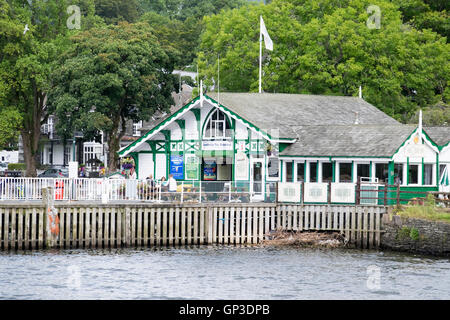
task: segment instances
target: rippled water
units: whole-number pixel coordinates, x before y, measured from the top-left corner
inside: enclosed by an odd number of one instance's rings
[[[332,249],[328,250],[311,249],[210,246],[204,247],[157,249],[85,250],[46,251],[26,253],[0,253],[0,299],[277,299],[450,299],[450,260],[386,252]],[[368,267],[380,267],[379,287],[368,279]]]

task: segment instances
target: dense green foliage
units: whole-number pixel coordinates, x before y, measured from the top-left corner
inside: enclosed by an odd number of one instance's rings
[[[121,21],[126,21],[132,23],[138,19],[139,15],[138,8],[138,4],[136,0],[95,0],[95,10],[96,14],[104,19],[106,23],[110,24],[113,23],[117,23]]]
[[[82,131],[86,139],[92,138],[101,130],[107,134],[109,150],[109,169],[114,170],[117,164],[120,139],[124,136],[126,130],[125,126],[128,120],[148,120],[155,111],[167,111],[173,103],[172,92],[178,90],[176,77],[172,75],[174,64],[173,50],[169,47],[161,46],[146,23],[132,24],[123,22],[116,25],[111,25],[105,28],[95,28],[72,37],[73,44],[61,59],[61,66],[55,69],[52,75],[52,86],[49,92],[49,104],[58,118],[66,121],[58,121],[57,128],[59,134],[68,138],[73,135],[73,131],[78,130]]]
[[[243,8],[205,18],[205,31],[202,36],[201,50],[198,56],[198,63],[204,77],[210,85],[217,72],[217,54],[221,56],[221,89],[232,91],[258,91],[259,37],[259,15],[263,15],[267,27],[274,42],[274,52],[264,51],[263,88],[267,92],[306,93],[344,95],[357,95],[359,86],[363,86],[363,95],[366,100],[399,120],[406,121],[412,116],[418,107],[432,106],[439,102],[448,103],[448,85],[450,78],[450,48],[445,38],[427,29],[422,31],[403,24],[401,10],[391,1],[331,0],[318,2],[314,0],[275,0],[268,6],[259,5],[250,10]],[[380,29],[371,29],[365,24],[370,16],[365,9],[372,4],[378,5],[382,12]]]

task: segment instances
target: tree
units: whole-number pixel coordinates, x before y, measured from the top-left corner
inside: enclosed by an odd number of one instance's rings
[[[131,23],[136,22],[139,16],[138,8],[138,4],[136,0],[95,0],[95,10],[96,14],[104,19],[107,24],[112,24],[117,23],[121,21],[126,21]]]
[[[248,2],[244,0],[204,0],[200,1],[178,0],[139,0],[140,6],[140,10],[144,12],[139,21],[146,22],[151,25],[160,41],[167,42],[172,46],[179,51],[177,67],[183,69],[194,61],[200,45],[200,35],[203,30],[202,17],[218,13],[223,10],[227,10],[240,7]]]
[[[201,21],[194,18],[189,18],[185,21],[181,21],[176,19],[172,19],[166,16],[160,15],[154,12],[148,12],[141,17],[140,21],[148,23],[152,28],[156,37],[162,45],[172,48],[176,54],[176,66],[179,68],[183,68],[191,63],[195,59],[199,44],[199,36],[201,33]]]
[[[0,109],[0,149],[10,149],[11,146],[17,146],[19,134],[18,128],[19,128],[21,121],[21,116],[17,109],[11,108]]]
[[[450,4],[448,1],[432,0],[393,0],[398,5],[403,17],[403,21],[412,25],[418,29],[423,29],[427,28],[432,30],[447,38],[448,42],[450,39],[450,16],[449,12],[450,8]]]
[[[264,50],[263,75],[263,89],[268,92],[303,93],[357,96],[359,86],[363,86],[363,95],[366,100],[399,120],[406,121],[415,111],[418,106],[424,107],[442,101],[446,103],[446,92],[449,79],[449,46],[444,38],[429,30],[420,31],[402,23],[401,13],[396,5],[388,1],[343,0],[330,0],[318,2],[313,0],[274,0],[271,4],[255,6],[252,11],[245,8],[224,12],[204,19],[205,29],[201,39],[201,48],[198,58],[199,69],[209,85],[217,73],[217,55],[220,54],[221,89],[232,91],[258,91],[259,57],[259,15],[263,15],[266,26],[274,42],[274,52]],[[370,15],[366,10],[370,4],[377,4],[382,11],[381,28],[368,28],[366,23]]]
[[[27,167],[26,176],[35,176],[38,156],[41,124],[45,123],[50,112],[47,105],[47,91],[51,72],[55,66],[58,57],[64,52],[66,45],[66,36],[71,32],[77,32],[69,30],[67,21],[70,17],[68,13],[69,5],[79,5],[83,15],[88,14],[92,4],[91,0],[68,1],[54,0],[28,2],[16,0],[0,0],[0,76],[1,82],[0,107],[5,108],[11,108],[20,114],[21,121],[19,128],[22,140],[25,162]],[[87,19],[90,23],[94,23],[96,19]],[[29,30],[24,29],[27,24]]]
[[[59,134],[69,136],[76,130],[81,130],[88,139],[97,135],[100,130],[106,133],[108,146],[108,168],[111,172],[117,169],[120,141],[125,133],[127,120],[137,121],[148,120],[155,111],[167,111],[173,103],[172,92],[179,89],[176,77],[172,73],[175,59],[171,48],[160,45],[151,28],[146,23],[131,24],[125,23],[90,30],[72,37],[73,46],[62,58],[60,65],[51,76],[53,80],[51,93],[49,97],[49,104],[55,111],[55,115],[60,119],[70,120],[58,122],[57,129]]]
[[[141,12],[155,12],[173,19],[178,19],[183,21],[189,18],[201,19],[203,16],[207,16],[218,13],[223,10],[238,8],[248,3],[246,0],[202,0],[198,1],[186,0],[138,0]]]

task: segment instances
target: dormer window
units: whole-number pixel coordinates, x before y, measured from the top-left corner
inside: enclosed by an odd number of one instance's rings
[[[230,123],[226,116],[223,112],[218,109],[216,109],[209,117],[206,123],[204,131],[204,139],[224,139],[231,138],[231,128]]]

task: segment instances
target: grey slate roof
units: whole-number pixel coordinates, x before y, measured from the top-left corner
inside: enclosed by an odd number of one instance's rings
[[[297,138],[296,134],[292,129],[293,126],[315,125],[349,125],[354,123],[356,118],[356,111],[358,115],[359,124],[371,124],[398,125],[398,122],[381,111],[374,106],[357,97],[331,96],[298,94],[242,93],[220,93],[220,103],[237,114],[263,130],[274,129],[279,129],[281,138]],[[212,92],[207,95],[217,101],[217,92]]]
[[[424,127],[425,132],[427,133],[434,142],[440,146],[443,146],[450,142],[450,127]]]
[[[299,140],[295,143],[288,146],[280,154],[284,156],[319,156],[386,157],[391,157],[415,129],[417,126],[400,125],[322,125],[320,126],[298,126],[292,128],[299,134]]]

